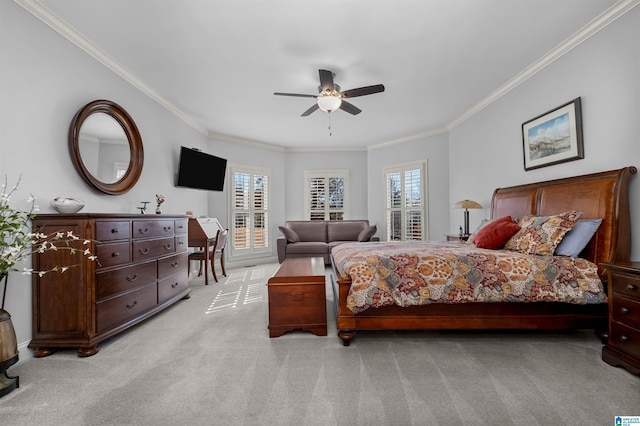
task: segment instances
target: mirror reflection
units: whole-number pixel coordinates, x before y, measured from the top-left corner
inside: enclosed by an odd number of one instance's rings
[[[103,183],[114,183],[122,179],[126,173],[129,166],[130,158],[129,142],[123,128],[114,118],[107,114],[99,112],[88,116],[81,126],[78,143],[81,159],[87,171]]]
[[[124,109],[114,102],[106,100],[95,100],[86,105],[77,112],[71,123],[68,140],[71,157],[74,166],[83,179],[90,185],[98,190],[111,195],[120,195],[130,190],[138,180],[142,171],[144,160],[144,153],[142,141],[138,128],[132,118]]]

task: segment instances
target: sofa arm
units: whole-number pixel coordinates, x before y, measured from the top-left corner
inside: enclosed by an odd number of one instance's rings
[[[283,236],[279,236],[276,241],[277,243],[277,249],[278,259],[279,263],[281,263],[285,260],[286,256],[286,249],[287,241],[285,237]]]

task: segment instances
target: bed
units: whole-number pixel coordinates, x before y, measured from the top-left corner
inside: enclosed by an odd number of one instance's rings
[[[362,275],[358,276],[356,271],[368,265],[356,265],[354,258],[347,259],[344,251],[355,253],[355,257],[377,264],[393,258],[393,262],[411,262],[398,254],[386,253],[384,249],[396,250],[401,247],[392,243],[359,243],[366,255],[356,253],[355,244],[342,245],[332,251],[332,279],[338,336],[347,347],[359,330],[409,330],[532,329],[554,330],[567,329],[594,329],[605,338],[607,326],[606,272],[602,263],[629,260],[631,247],[629,200],[628,194],[630,179],[638,172],[634,166],[621,169],[579,176],[496,189],[493,194],[491,205],[491,220],[510,216],[515,219],[527,216],[547,216],[569,211],[580,211],[580,220],[603,219],[585,249],[576,258],[561,256],[534,256],[532,263],[548,258],[559,258],[554,262],[578,264],[584,274],[577,281],[587,289],[587,296],[575,300],[570,297],[555,301],[543,295],[535,299],[524,299],[516,295],[507,301],[495,301],[490,291],[479,301],[467,301],[461,291],[453,297],[441,294],[426,304],[414,304],[406,299],[403,307],[376,294],[358,298],[357,292],[363,290]],[[465,249],[472,251],[467,256],[499,259],[503,256],[512,256],[514,251],[479,249],[470,244],[423,242],[427,249],[445,252],[445,260],[432,260],[429,276],[438,276],[439,268]],[[594,288],[596,280],[603,291],[597,292]],[[466,286],[457,276],[459,287]],[[371,278],[373,282],[382,280],[377,276]]]

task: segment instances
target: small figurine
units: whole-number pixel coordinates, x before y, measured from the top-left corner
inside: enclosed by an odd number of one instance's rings
[[[140,211],[141,214],[144,214],[147,208],[147,204],[151,203],[147,201],[142,201],[143,206],[139,207],[137,207]]]
[[[156,194],[157,205],[155,213],[157,214],[161,214],[162,213],[161,208],[161,204],[165,201],[165,197],[161,194]]]

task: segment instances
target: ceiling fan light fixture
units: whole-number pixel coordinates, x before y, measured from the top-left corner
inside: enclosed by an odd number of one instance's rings
[[[329,113],[338,109],[342,102],[341,98],[339,96],[335,96],[329,95],[331,96],[318,96],[317,101],[318,107],[322,110]]]

